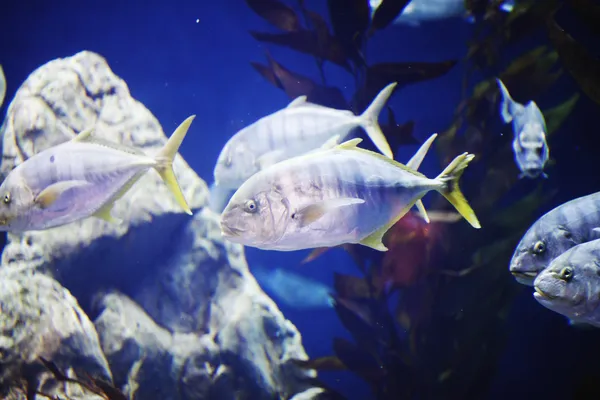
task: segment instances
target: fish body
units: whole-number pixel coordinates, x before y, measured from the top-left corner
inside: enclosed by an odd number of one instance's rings
[[[0,108],[2,105],[5,97],[6,91],[6,80],[2,66],[0,64]]]
[[[556,207],[539,218],[527,231],[516,248],[511,260],[509,269],[518,282],[525,285],[532,286],[537,275],[549,266],[551,261],[574,246],[600,238],[600,192],[577,198]]]
[[[356,147],[362,139],[353,139],[330,149],[289,159],[265,169],[249,178],[233,195],[221,217],[221,227],[223,236],[231,241],[263,249],[288,251],[320,247],[331,247],[347,243],[359,243],[380,251],[388,250],[382,243],[382,235],[430,190],[436,190],[443,194],[474,227],[480,227],[475,214],[462,195],[458,186],[458,178],[474,156],[466,153],[459,156],[435,179],[430,179],[410,168],[377,153]]]
[[[467,21],[472,23],[474,20],[465,7],[465,0],[411,0],[406,6],[398,17],[394,20],[394,24],[398,24],[412,26],[420,26],[422,22],[441,20],[458,17],[463,18]],[[514,7],[514,0],[503,2],[500,6],[500,10],[507,12],[511,12]],[[381,4],[383,0],[370,0],[370,6],[373,14]]]
[[[211,189],[211,208],[215,211],[221,211],[227,200],[228,193],[236,189],[251,176],[263,169],[281,161],[324,147],[332,147],[348,136],[355,128],[362,127],[380,151],[388,157],[393,158],[393,154],[378,124],[378,116],[395,88],[396,83],[391,83],[380,92],[362,115],[358,116],[348,110],[339,110],[306,102],[306,96],[301,96],[292,101],[287,107],[260,119],[236,133],[226,144],[219,155],[214,171],[214,183]]]
[[[565,316],[575,325],[588,324],[600,328],[600,241],[599,239],[580,244],[571,248],[554,259],[547,268],[542,271],[536,278],[534,282],[534,297],[541,304],[549,309]]]
[[[194,116],[185,120],[176,130],[166,144],[155,157],[149,157],[138,150],[92,137],[93,130],[85,130],[71,140],[36,154],[12,170],[0,187],[0,230],[18,232],[48,229],[93,216],[112,222],[119,222],[110,214],[114,202],[124,195],[142,175],[152,168],[157,170],[183,209],[191,216],[191,211],[180,189],[172,169],[172,162]]]
[[[525,105],[515,102],[511,97],[502,80],[496,79],[502,95],[501,106],[501,115],[504,122],[508,123],[512,122],[514,137],[512,145],[516,164],[521,172],[518,178],[529,177],[527,178],[547,177],[543,170],[549,158],[549,148],[546,139],[546,125],[544,117],[542,113],[534,101],[530,101]]]
[[[298,309],[312,309],[329,308],[333,306],[333,301],[330,293],[333,291],[328,286],[315,280],[306,278],[288,270],[278,268],[271,270],[263,268],[252,268],[252,273],[259,282],[261,286],[273,294],[276,299],[290,307]]]

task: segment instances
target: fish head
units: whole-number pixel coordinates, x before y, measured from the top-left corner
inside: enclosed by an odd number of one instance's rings
[[[0,186],[0,231],[24,231],[28,225],[30,213],[35,205],[34,200],[34,196],[32,192],[20,175],[17,170],[13,170]]]
[[[543,172],[544,167],[548,160],[549,156],[549,152],[545,137],[545,133],[542,124],[536,122],[530,123],[524,125],[518,136],[518,143],[515,144],[515,154],[517,163],[524,176],[531,178],[538,178]]]
[[[511,260],[509,269],[511,273],[519,283],[529,286],[533,285],[534,280],[538,274],[548,266],[552,260],[567,250],[578,244],[577,240],[567,227],[546,222],[551,219],[544,216],[533,225],[525,234],[516,248]]]
[[[234,194],[221,215],[221,229],[223,237],[233,242],[260,248],[266,248],[280,239],[286,231],[290,214],[288,201],[280,190],[262,179],[261,174],[256,174],[243,183]]]
[[[249,149],[243,142],[237,141],[229,141],[222,150],[217,160],[214,170],[214,181],[220,186],[234,189],[238,187],[248,178],[259,170],[256,164],[253,153]]]
[[[575,248],[554,259],[549,266],[538,275],[534,282],[534,298],[545,307],[570,318],[580,319],[592,312],[600,305],[600,264],[598,259],[587,250]],[[581,245],[585,248],[590,246]]]

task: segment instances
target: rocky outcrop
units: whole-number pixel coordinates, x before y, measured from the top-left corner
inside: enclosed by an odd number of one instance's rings
[[[179,155],[174,162],[175,173],[194,213],[192,217],[183,213],[156,173],[150,171],[115,205],[113,214],[126,223],[115,225],[93,218],[49,230],[16,235],[10,233],[2,257],[3,291],[0,295],[0,346],[3,365],[10,365],[11,378],[26,366],[38,365],[40,357],[51,361],[58,367],[79,377],[85,374],[113,384],[131,399],[238,399],[311,398],[313,392],[306,379],[314,374],[297,368],[290,360],[306,358],[299,333],[261,290],[247,268],[242,247],[223,241],[218,225],[218,216],[204,207],[208,197],[207,187]],[[70,139],[79,131],[94,125],[95,134],[109,140],[136,147],[151,155],[167,141],[160,124],[142,104],[132,98],[125,82],[114,75],[102,56],[89,52],[81,52],[71,57],[52,61],[33,72],[18,91],[9,108],[3,128],[3,156],[0,173],[6,176],[13,167],[37,152]],[[54,384],[43,388],[51,394],[78,399],[72,386]],[[196,134],[193,123],[187,138]],[[87,315],[95,317],[92,325]]]

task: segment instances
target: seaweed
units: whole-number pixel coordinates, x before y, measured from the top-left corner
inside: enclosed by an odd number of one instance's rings
[[[461,188],[474,209],[484,229],[477,231],[448,211],[450,206],[441,196],[436,196],[428,210],[435,218],[428,224],[414,212],[409,213],[394,225],[383,238],[388,252],[377,252],[364,246],[347,244],[338,247],[350,254],[359,271],[357,275],[334,274],[334,310],[352,339],[334,338],[331,356],[295,362],[302,367],[322,372],[341,371],[354,374],[368,384],[374,399],[418,398],[423,399],[481,398],[487,394],[506,338],[505,321],[514,297],[522,288],[507,271],[510,257],[522,234],[534,221],[540,209],[557,195],[556,182],[546,179],[526,186],[519,179],[512,152],[510,126],[502,124],[498,115],[500,95],[495,79],[502,79],[517,102],[536,100],[548,93],[563,75],[562,65],[572,75],[588,97],[596,99],[595,64],[572,60],[575,55],[586,56],[553,21],[558,1],[522,0],[509,15],[498,11],[500,2],[495,0],[466,0],[467,9],[477,17],[472,41],[464,60],[463,97],[446,129],[440,132],[435,146],[441,169],[458,154],[467,151],[477,156],[462,178]],[[265,79],[291,97],[306,95],[311,101],[325,105],[338,105],[359,114],[381,88],[393,81],[399,81],[397,93],[406,86],[443,76],[458,65],[459,60],[444,60],[437,62],[389,62],[370,64],[366,55],[368,41],[374,34],[385,35],[385,29],[406,5],[407,1],[385,1],[367,24],[366,0],[328,1],[329,21],[307,9],[302,1],[286,6],[285,19],[305,21],[292,33],[252,35],[259,40],[294,49],[315,58],[320,82],[285,68],[267,53],[268,65],[252,64]],[[560,134],[562,125],[576,106],[580,95],[576,92],[559,104],[545,111],[548,140],[551,148]],[[393,147],[417,143],[412,134],[414,122],[398,124],[390,107],[384,132]],[[328,85],[323,66],[328,61],[354,77],[354,94],[347,100],[340,89]],[[504,53],[531,36],[549,29],[550,43],[526,50],[504,66],[500,61]],[[313,249],[303,263],[312,261],[329,249]],[[584,0],[571,0],[576,7],[589,7],[590,3]],[[330,391],[320,378],[313,378],[311,383]],[[343,398],[342,394],[331,391],[333,399]],[[288,8],[296,10],[296,17],[290,18]],[[304,42],[300,44],[298,32],[303,32]]]

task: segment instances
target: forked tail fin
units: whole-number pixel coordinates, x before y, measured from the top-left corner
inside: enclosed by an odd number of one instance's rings
[[[182,192],[173,170],[173,161],[190,126],[196,115],[192,115],[182,122],[170,137],[165,145],[155,156],[156,165],[154,167],[161,177],[169,189],[173,194],[177,202],[187,214],[192,215],[192,213]]]
[[[438,190],[455,208],[473,227],[479,229],[481,226],[474,212],[461,191],[459,185],[459,180],[465,169],[475,156],[465,152],[454,159],[435,180],[441,183],[440,188]]]

